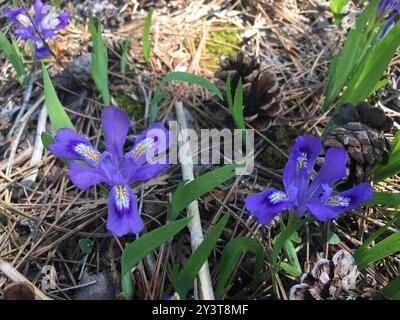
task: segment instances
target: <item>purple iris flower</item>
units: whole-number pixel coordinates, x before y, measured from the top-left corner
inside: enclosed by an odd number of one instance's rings
[[[128,152],[124,154],[123,149],[130,124],[129,117],[117,107],[107,107],[102,110],[101,116],[106,142],[106,150],[101,153],[95,148],[91,144],[88,140],[71,129],[63,128],[58,130],[54,143],[49,145],[50,151],[58,157],[73,160],[79,160],[86,163],[68,162],[68,174],[72,182],[80,189],[85,189],[100,183],[108,184],[111,188],[108,199],[108,210],[107,229],[115,235],[119,237],[129,233],[138,234],[143,228],[143,223],[138,212],[137,203],[137,197],[129,186],[135,182],[149,180],[161,174],[169,165],[166,155],[154,162],[154,158],[167,150],[170,142],[168,132],[161,123],[154,123],[136,139],[134,147]]]
[[[310,135],[306,135],[297,137],[294,144],[291,148],[289,158],[283,173],[283,181],[285,192],[272,188],[266,190],[257,194],[249,196],[245,199],[245,206],[248,211],[255,216],[256,220],[262,224],[269,223],[279,213],[287,209],[292,210],[295,214],[300,215],[310,213],[321,221],[337,218],[340,213],[353,209],[372,197],[372,188],[369,183],[363,183],[353,188],[337,194],[333,194],[333,185],[346,176],[346,163],[348,156],[346,151],[341,148],[331,148],[327,150],[324,162],[314,180],[310,182],[312,173],[316,160],[322,149],[321,141],[317,137]]]
[[[57,35],[56,31],[65,28],[69,19],[69,13],[65,11],[59,14],[56,13],[55,8],[45,3],[41,2],[41,0],[36,0],[36,1],[33,7],[34,15],[34,22],[44,39]],[[16,23],[18,27],[14,32],[15,34],[23,39],[31,39],[34,41],[35,55],[38,59],[51,55],[51,54],[36,31],[28,15],[23,8],[8,8],[4,10],[4,16]]]
[[[378,5],[376,13],[378,19],[380,19],[384,17],[388,14],[394,10],[399,10],[400,8],[400,1],[396,0],[381,0]]]

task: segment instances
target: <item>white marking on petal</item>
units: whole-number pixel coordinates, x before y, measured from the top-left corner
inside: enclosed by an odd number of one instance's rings
[[[276,191],[269,195],[268,197],[272,204],[276,204],[282,202],[287,201],[288,199],[287,195],[284,192],[280,191]]]
[[[126,187],[123,185],[118,185],[120,186],[116,186],[116,192],[115,199],[115,203],[119,211],[121,211],[124,209],[128,209],[129,207],[129,196]]]
[[[31,26],[31,22],[30,20],[25,14],[21,13],[19,14],[18,14],[16,18],[20,23],[26,27]]]
[[[153,147],[155,143],[154,138],[147,138],[143,140],[132,150],[132,152],[135,159],[136,157],[136,159],[142,154],[149,149]]]
[[[74,147],[74,151],[78,153],[86,159],[90,161],[95,161],[93,162],[99,163],[100,161],[100,155],[97,150],[88,145],[83,143],[79,143]]]
[[[50,11],[49,14],[44,17],[41,23],[42,27],[45,29],[57,29],[55,28],[59,25],[60,21],[57,17],[57,13],[54,11]]]
[[[307,167],[308,165],[308,159],[307,154],[303,152],[297,159],[297,171],[301,171],[300,170]]]
[[[325,205],[332,207],[348,207],[350,204],[350,198],[338,196],[332,196],[334,197],[330,197],[325,201]]]

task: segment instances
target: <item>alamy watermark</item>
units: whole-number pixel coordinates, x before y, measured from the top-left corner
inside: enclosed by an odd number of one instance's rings
[[[145,139],[141,141],[134,151],[136,158],[146,151],[146,161],[153,164],[157,163],[162,164],[167,161],[166,153],[168,154],[168,158],[169,164],[181,164],[185,165],[189,163],[206,165],[213,164],[221,164],[242,163],[246,165],[243,168],[235,170],[237,175],[250,175],[254,167],[254,130],[250,129],[243,131],[239,129],[230,130],[228,129],[200,129],[200,133],[193,129],[180,129],[177,121],[170,121],[168,124],[169,128],[168,137],[164,131],[160,129],[153,129],[149,131]],[[168,140],[170,145],[167,153],[162,152],[168,148],[167,147]]]

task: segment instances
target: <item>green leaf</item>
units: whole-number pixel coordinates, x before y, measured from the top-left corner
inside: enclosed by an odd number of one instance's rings
[[[400,250],[400,232],[397,232],[389,236],[375,245],[371,248],[368,248],[369,245],[400,218],[400,215],[397,216],[384,226],[380,228],[371,235],[357,250],[354,255],[354,257],[357,263],[359,270],[363,270],[365,268],[370,264],[382,259],[390,255],[395,253]]]
[[[151,28],[151,24],[153,11],[150,9],[146,17],[142,36],[143,51],[143,55],[145,60],[149,65],[150,63],[151,43],[150,32]]]
[[[16,43],[15,39],[12,39],[12,42],[10,43],[5,35],[0,30],[0,48],[3,52],[5,56],[10,62],[14,68],[17,74],[18,82],[19,80],[20,85],[24,86],[27,81],[27,77],[22,58],[18,45]]]
[[[369,6],[365,9],[357,19],[355,23],[355,27],[350,30],[343,48],[340,53],[333,58],[329,67],[328,82],[327,90],[323,108],[326,110],[330,107],[338,95],[349,79],[354,73],[362,62],[370,46],[369,43],[373,40],[375,24],[374,23],[376,12],[376,7],[378,3],[378,0],[373,0]]]
[[[110,106],[111,98],[109,91],[108,82],[108,59],[107,48],[104,46],[102,36],[100,22],[97,29],[93,21],[92,17],[90,17],[89,22],[89,29],[91,33],[93,45],[92,59],[91,74],[95,83],[96,87],[100,93],[102,97],[103,103]]]
[[[89,239],[80,239],[78,243],[79,243],[79,246],[83,253],[88,254],[90,254],[92,252],[93,248],[93,244],[91,240]]]
[[[331,245],[337,245],[342,242],[341,241],[341,240],[337,234],[331,231],[329,231],[328,239],[328,243]]]
[[[240,237],[230,241],[224,248],[219,264],[220,264],[220,270],[215,291],[215,298],[218,300],[223,299],[224,295],[228,292],[231,286],[230,280],[239,262],[240,257],[247,251],[253,251],[256,255],[256,260],[252,284],[255,285],[259,279],[264,266],[264,253],[263,249],[257,240],[246,237]]]
[[[389,155],[389,160],[387,164],[385,165],[379,165],[375,168],[374,177],[374,181],[377,182],[385,180],[387,178],[397,174],[400,172],[400,131],[398,132],[397,132],[394,140],[392,144],[393,145]]]
[[[235,91],[234,103],[233,114],[234,121],[236,125],[236,127],[240,129],[245,130],[245,126],[243,114],[243,94],[242,79],[239,79],[239,81]]]
[[[177,275],[175,291],[177,292],[182,299],[186,298],[188,292],[193,286],[194,281],[199,271],[204,264],[207,260],[209,256],[214,249],[220,237],[229,218],[229,216],[225,214],[220,220],[212,229],[209,233],[193,253],[188,260],[185,266],[181,272]]]
[[[74,126],[71,121],[64,109],[64,108],[59,100],[49,75],[46,68],[42,62],[42,71],[44,88],[45,98],[45,102],[48,112],[53,132],[56,133],[59,129],[64,128],[69,128],[75,130]]]
[[[384,87],[387,83],[388,85],[389,79],[384,79],[379,81],[378,81],[374,88],[373,89],[368,96],[370,96],[376,92],[377,91]]]
[[[153,98],[152,99],[150,106],[150,112],[149,122],[152,123],[156,120],[157,116],[158,105],[161,100],[169,95],[169,93],[161,90],[159,87],[157,87]]]
[[[400,300],[400,276],[395,277],[390,283],[383,288],[380,292],[385,298],[393,300]]]
[[[382,192],[374,192],[373,195],[372,199],[365,203],[368,205],[383,205],[387,207],[394,208],[398,208],[400,205],[400,193]]]
[[[284,246],[286,241],[291,237],[294,232],[307,223],[311,223],[315,218],[310,217],[308,218],[303,218],[291,224],[282,231],[275,242],[271,255],[271,273],[273,285],[273,289],[275,293],[277,292],[276,287],[276,275],[279,271],[280,265],[278,262],[279,254]]]
[[[400,21],[394,25],[394,26],[384,38],[378,46],[367,55],[366,60],[361,67],[352,78],[339,103],[351,103],[354,105],[365,99],[376,86],[390,63],[400,44],[400,38],[398,35],[400,32]]]
[[[54,137],[49,134],[45,132],[42,132],[41,137],[42,142],[45,148],[48,149],[48,145],[54,142]]]
[[[128,61],[128,55],[131,42],[130,40],[126,41],[125,41],[121,47],[122,51],[121,53],[120,70],[121,74],[124,75],[126,74],[127,65]]]
[[[340,24],[342,16],[341,17],[344,8],[347,2],[347,0],[331,0],[331,10],[334,16],[334,20],[335,24]]]
[[[221,92],[216,85],[206,79],[187,72],[169,72],[162,80],[163,83],[169,81],[183,81],[189,83],[198,85],[203,87],[207,89],[216,95],[223,101],[223,97]]]
[[[184,182],[179,185],[173,195],[171,203],[171,216],[174,221],[179,213],[192,202],[236,175],[236,170],[244,166],[241,164],[229,164],[222,167],[207,173],[193,180],[188,182]]]
[[[123,290],[128,296],[132,296],[128,293],[132,291],[129,287],[130,279],[130,270],[146,256],[152,252],[188,225],[192,217],[187,217],[160,227],[143,235],[139,238],[126,246],[122,254],[121,261],[122,275],[121,273]]]

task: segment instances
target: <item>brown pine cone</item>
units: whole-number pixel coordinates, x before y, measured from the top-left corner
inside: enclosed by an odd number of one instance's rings
[[[243,94],[244,116],[246,121],[255,128],[261,131],[265,131],[273,124],[275,119],[281,114],[282,110],[281,102],[282,98],[281,92],[275,75],[267,71],[266,67],[257,62],[255,58],[251,57],[246,57],[240,52],[235,59],[230,56],[221,62],[220,67],[215,73],[215,77],[218,78],[217,84],[222,91],[226,93],[226,82],[230,74],[231,86],[231,94],[233,99],[235,91],[240,79],[242,79],[243,89]]]
[[[371,106],[365,102],[361,102],[355,108],[350,104],[346,104],[341,106],[338,113],[333,116],[333,120],[337,127],[330,129],[324,137],[323,142],[325,148],[332,147],[338,147],[345,148],[349,154],[348,169],[348,178],[346,186],[354,185],[366,181],[371,181],[373,177],[374,165],[387,163],[389,154],[390,145],[384,135],[385,132],[389,132],[393,125],[393,121],[390,117],[386,116],[383,110],[379,108]]]
[[[293,286],[290,290],[289,297],[290,300],[350,300],[371,299],[375,290],[376,280],[369,278],[361,278],[354,259],[350,253],[341,249],[333,256],[332,261],[319,257],[314,266],[311,272],[304,274],[301,279],[301,283]]]
[[[123,18],[117,6],[116,6],[108,0],[87,0],[82,3],[77,5],[76,8],[78,14],[83,17],[93,17],[97,21],[101,21],[102,25],[106,28],[115,29],[119,28],[123,22]]]

